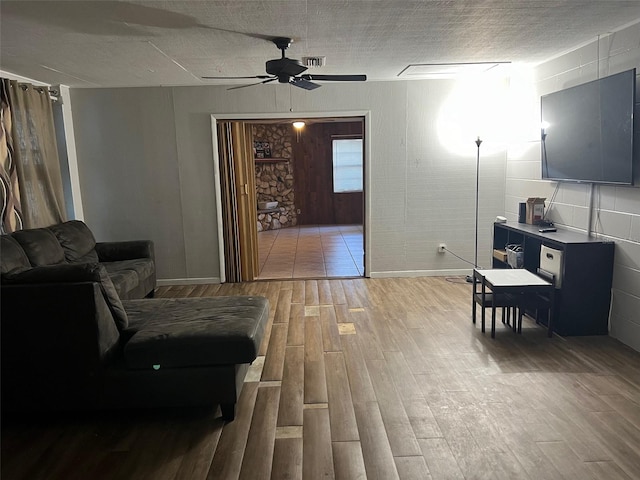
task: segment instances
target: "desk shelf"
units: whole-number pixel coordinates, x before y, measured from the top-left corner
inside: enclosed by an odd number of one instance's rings
[[[555,232],[543,233],[538,231],[539,227],[535,225],[510,223],[495,223],[493,231],[493,249],[504,249],[506,244],[521,244],[524,251],[524,268],[535,273],[540,264],[540,252],[543,245],[563,252],[562,279],[562,287],[556,290],[556,305],[553,323],[554,331],[563,336],[584,335],[608,335],[608,323],[613,273],[614,243],[586,235],[582,233],[559,229]],[[506,262],[493,257],[493,268],[509,268]]]

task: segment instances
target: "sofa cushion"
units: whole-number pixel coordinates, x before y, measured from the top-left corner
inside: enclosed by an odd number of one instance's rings
[[[120,298],[124,299],[131,298],[128,293],[135,290],[138,284],[138,276],[134,270],[117,270],[108,273],[110,278],[111,279]],[[103,263],[102,265],[106,267]]]
[[[154,243],[150,240],[131,240],[128,241],[97,242],[95,248],[101,262],[108,262],[144,258],[152,259],[155,257],[154,252]]]
[[[77,220],[71,220],[48,228],[54,233],[64,252],[66,261],[72,263],[91,263],[99,261],[98,256],[95,250],[96,241],[91,231],[84,222]]]
[[[31,265],[26,254],[18,242],[11,235],[2,235],[0,242],[0,251],[1,255],[0,268],[0,273],[4,274],[15,271],[31,268]]]
[[[146,258],[139,258],[139,259],[108,262],[101,262],[106,269],[115,285],[119,295],[123,298],[129,298],[128,294],[135,289],[148,278],[155,275],[155,266],[153,260]]]
[[[53,232],[46,228],[38,228],[19,231],[14,232],[12,235],[22,247],[28,258],[31,265],[35,267],[60,264],[65,262],[65,257],[64,252],[61,246]]]
[[[131,338],[125,343],[124,354],[127,367],[133,369],[154,369],[250,363],[256,358],[269,316],[269,305],[265,297],[251,296],[200,298],[128,300],[123,301],[130,319],[129,328],[121,334]]]
[[[3,282],[10,284],[24,284],[82,282],[96,282],[100,283],[102,294],[111,312],[118,329],[123,330],[128,327],[128,319],[127,314],[106,270],[98,263],[83,263],[81,264],[65,264],[36,267],[25,270],[8,273],[3,275]]]

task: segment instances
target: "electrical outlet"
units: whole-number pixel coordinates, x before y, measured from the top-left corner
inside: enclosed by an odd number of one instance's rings
[[[438,253],[445,253],[446,251],[446,244],[442,243],[441,242],[438,246],[438,250],[437,248]]]

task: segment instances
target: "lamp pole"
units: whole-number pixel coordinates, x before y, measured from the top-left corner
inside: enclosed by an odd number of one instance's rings
[[[480,150],[480,146],[482,143],[482,141],[479,136],[478,136],[475,142],[477,146],[476,178],[476,182],[475,213],[475,235],[474,268],[478,268],[478,216],[479,194],[479,170]]]

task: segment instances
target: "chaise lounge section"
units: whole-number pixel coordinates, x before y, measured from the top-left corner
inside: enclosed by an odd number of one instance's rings
[[[96,244],[97,263],[92,252],[74,242],[58,242],[65,258],[51,254],[52,240],[48,232],[65,231],[67,240],[69,230],[87,241],[88,226],[79,223],[24,231],[2,236],[1,252],[2,404],[3,412],[122,408],[213,406],[219,404],[225,420],[233,420],[237,401],[249,365],[257,356],[269,316],[269,305],[265,297],[243,296],[179,299],[141,298],[152,294],[155,287],[155,270],[153,266],[153,245],[150,241],[128,242],[124,245]],[[122,258],[121,251],[128,251],[128,258]],[[146,251],[150,256],[134,257]],[[141,276],[137,282],[131,272]]]

